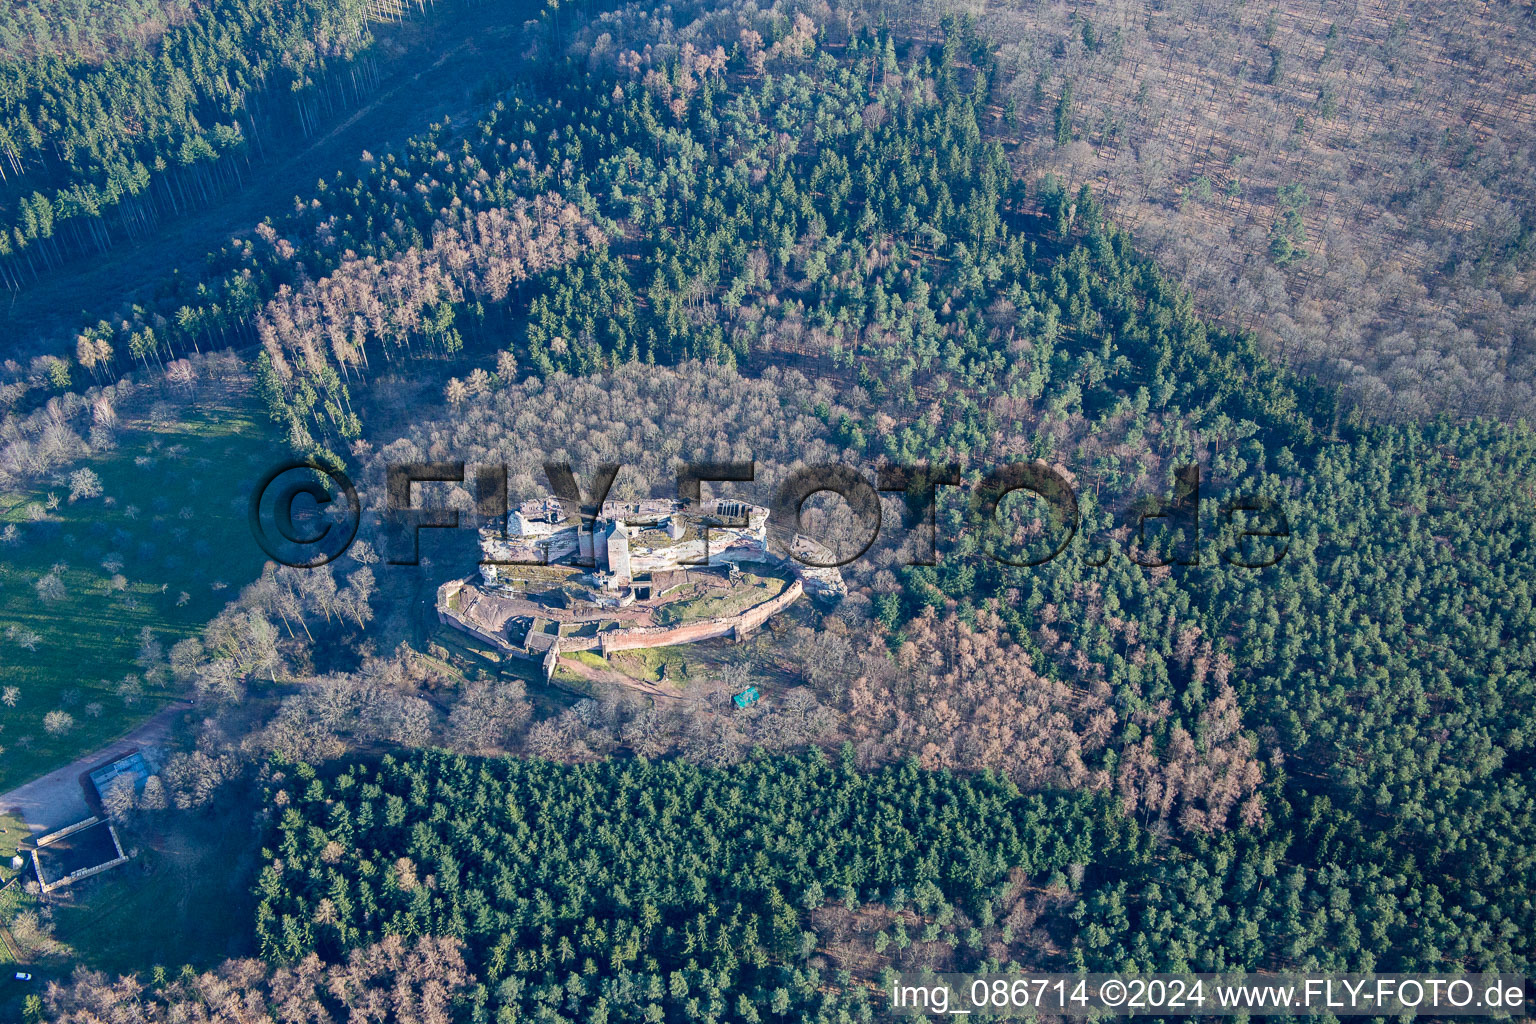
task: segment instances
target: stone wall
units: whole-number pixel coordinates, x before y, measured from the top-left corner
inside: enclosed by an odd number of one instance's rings
[[[608,652],[675,645],[722,637],[740,639],[801,596],[803,588],[799,581],[791,581],[780,594],[738,615],[715,618],[673,627],[636,627],[605,632],[595,639],[576,638],[583,646],[567,648],[565,639],[561,641],[561,650],[591,649],[594,645],[606,656]]]
[[[561,654],[596,649],[605,656],[612,652],[683,644],[718,638],[741,639],[799,598],[804,591],[801,581],[790,582],[778,595],[737,615],[713,618],[677,626],[633,627],[608,631],[593,637],[562,637],[557,644]],[[453,580],[439,588],[437,606],[439,621],[459,629],[504,652],[525,657],[537,657],[512,646],[505,638],[496,636],[469,623],[449,607],[449,601],[463,586],[463,580]]]

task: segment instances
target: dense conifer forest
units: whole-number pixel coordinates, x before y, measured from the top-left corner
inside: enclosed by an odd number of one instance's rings
[[[170,28],[151,45],[140,45],[97,61],[68,50],[11,57],[0,64],[0,210],[5,211],[0,260],[6,283],[14,290],[69,255],[107,252],[115,238],[152,234],[160,220],[209,203],[248,175],[267,135],[296,129],[308,136],[324,116],[351,105],[371,87],[373,71],[365,56],[370,40],[363,3],[237,3],[211,3],[185,24]]]
[[[447,935],[464,943],[480,986],[465,995],[469,1013],[499,1020],[757,1020],[783,1016],[820,1021],[871,1020],[874,999],[849,976],[857,946],[901,966],[984,972],[1022,963],[1037,969],[1184,970],[1372,965],[1378,970],[1422,969],[1457,959],[1434,945],[1443,925],[1377,871],[1336,867],[1314,872],[1287,862],[1288,839],[1327,844],[1334,827],[1324,806],[1301,818],[1285,807],[1267,827],[1169,849],[1106,801],[1079,795],[1028,796],[990,772],[963,778],[907,764],[863,773],[847,747],[840,754],[758,759],[721,771],[676,762],[612,761],[573,767],[538,761],[476,760],[436,753],[319,775],[305,764],[279,766],[269,784],[270,860],[260,876],[257,932],[266,958],[290,964],[313,952],[333,962],[350,949],[391,936]],[[1328,908],[1342,902],[1356,909],[1354,918],[1335,919]],[[843,960],[825,954],[844,934]]]

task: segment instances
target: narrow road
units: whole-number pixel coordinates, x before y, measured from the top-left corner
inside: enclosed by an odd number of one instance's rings
[[[51,831],[82,819],[92,814],[80,779],[90,770],[136,748],[161,744],[167,740],[175,717],[186,710],[185,705],[177,703],[159,712],[134,730],[113,743],[33,781],[0,795],[0,809],[18,814],[34,833]]]

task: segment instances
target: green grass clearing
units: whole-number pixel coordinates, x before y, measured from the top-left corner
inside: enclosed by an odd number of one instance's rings
[[[611,667],[609,660],[591,651],[582,650],[570,653],[566,656],[592,667],[602,669],[607,669]]]
[[[676,648],[665,647],[661,648],[647,648],[617,652],[609,659],[610,664],[616,669],[637,679],[655,683],[663,680],[662,668],[666,668],[665,680],[682,686],[688,679],[688,663],[681,651]]]
[[[30,858],[23,854],[22,868],[12,869],[12,858],[18,854],[21,842],[31,834],[22,820],[14,815],[0,813],[0,891],[0,928],[4,927],[24,905],[31,902],[23,887],[31,869]],[[8,934],[0,934],[0,967],[16,963],[15,951]]]
[[[141,631],[148,627],[164,655],[176,641],[193,634],[258,574],[265,559],[248,531],[245,491],[285,451],[256,408],[235,402],[178,411],[178,419],[128,419],[120,432],[117,450],[83,461],[36,488],[0,495],[0,792],[16,786],[111,742],[157,711],[176,690],[165,668],[148,672],[138,663]],[[99,477],[102,494],[70,501],[70,473],[85,467]]]
[[[724,592],[708,591],[698,597],[666,604],[656,611],[655,620],[661,625],[673,625],[739,614],[778,595],[787,585],[785,580],[771,576],[760,576],[750,573],[743,573],[741,582]]]
[[[0,885],[3,885],[17,875],[26,872],[29,868],[12,869],[11,859],[18,854],[22,841],[29,837],[30,833],[24,822],[17,816],[0,812]]]
[[[556,690],[562,690],[575,695],[576,700],[597,696],[598,690],[593,682],[564,665],[557,665],[550,681]],[[530,698],[534,693],[530,688]],[[546,685],[543,689],[550,689]]]

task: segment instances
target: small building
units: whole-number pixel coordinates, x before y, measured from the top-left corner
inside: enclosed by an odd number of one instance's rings
[[[759,701],[760,694],[755,685],[748,687],[740,693],[733,696],[732,700],[737,709],[744,709],[753,705]]]
[[[149,777],[154,774],[154,769],[141,750],[135,749],[113,761],[100,766],[89,773],[88,778],[94,788],[98,807],[103,807],[109,793],[114,789],[132,787],[132,795],[134,802],[141,796]]]
[[[39,838],[31,852],[34,869],[43,893],[48,893],[127,862],[129,858],[124,852],[114,827],[108,822],[94,816]]]

